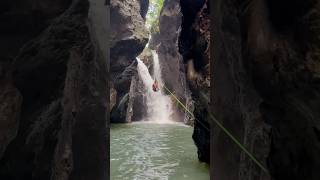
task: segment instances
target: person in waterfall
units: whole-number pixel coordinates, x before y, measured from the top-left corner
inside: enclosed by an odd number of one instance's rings
[[[153,84],[152,87],[153,91],[156,92],[160,90],[157,79],[155,79]]]

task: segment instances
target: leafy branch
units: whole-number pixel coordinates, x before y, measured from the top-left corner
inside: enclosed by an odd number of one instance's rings
[[[152,33],[159,32],[159,18],[160,14],[164,1],[165,0],[149,0],[149,7],[148,12],[146,18],[146,23],[147,27],[150,31]]]

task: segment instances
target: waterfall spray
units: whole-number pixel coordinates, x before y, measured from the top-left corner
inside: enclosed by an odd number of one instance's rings
[[[158,56],[155,51],[152,51],[153,57],[153,62],[154,72],[153,76],[154,78],[152,78],[146,65],[138,58],[137,57],[138,64],[137,68],[139,76],[143,83],[144,84],[146,100],[147,108],[147,119],[153,121],[161,123],[165,123],[172,122],[170,118],[170,117],[172,113],[172,106],[170,98],[164,94],[162,90],[155,92],[152,90],[152,86],[155,77],[161,86],[163,83],[159,61]]]

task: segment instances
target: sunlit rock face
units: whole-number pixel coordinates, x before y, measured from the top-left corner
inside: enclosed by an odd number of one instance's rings
[[[1,57],[7,57],[7,61],[0,64],[0,80],[1,86],[0,97],[1,101],[0,110],[1,128],[7,126],[7,130],[0,133],[1,142],[0,153],[0,179],[15,179],[19,180],[42,179],[107,179],[108,162],[106,162],[107,149],[106,116],[107,109],[106,105],[107,93],[106,85],[107,79],[107,72],[106,62],[96,40],[99,35],[95,33],[94,27],[88,23],[89,2],[85,0],[75,0],[71,1],[22,1],[11,5],[11,1],[7,3],[5,7],[1,5],[1,11],[7,11],[0,15],[5,22],[13,22],[6,25],[13,31],[5,31],[1,27],[0,36],[5,36],[9,33],[8,39],[1,41],[2,47],[6,42],[10,51],[0,52]],[[102,7],[105,1],[97,1],[99,2]],[[23,28],[15,19],[24,24]],[[17,38],[13,38],[13,34],[17,35]]]
[[[192,98],[194,101],[194,114],[196,119],[194,122],[194,129],[193,138],[198,150],[198,154],[199,160],[209,163],[210,159],[210,131],[208,113],[210,93],[209,94],[210,82],[209,72],[210,60],[209,48],[210,44],[210,34],[209,1],[204,0],[200,1],[181,0],[180,3],[183,18],[179,40],[179,52],[181,53],[186,69],[185,74],[188,85],[191,91]]]
[[[305,1],[274,1],[254,0],[249,3],[242,1],[219,0],[213,2],[215,22],[214,31],[215,37],[213,65],[213,110],[216,116],[257,158],[270,172],[272,178],[277,180],[290,179],[301,179],[314,180],[319,179],[320,150],[319,131],[320,118],[319,109],[320,105],[319,62],[320,42],[319,37],[320,31],[319,26],[320,10],[318,1],[309,0]],[[214,168],[213,175],[215,179],[271,179],[258,167],[232,142],[222,132],[215,129],[213,137],[213,163],[218,165]]]

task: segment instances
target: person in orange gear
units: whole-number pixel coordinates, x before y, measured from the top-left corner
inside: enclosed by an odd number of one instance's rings
[[[155,80],[152,86],[153,91],[156,92],[160,90],[157,80],[155,78]]]

